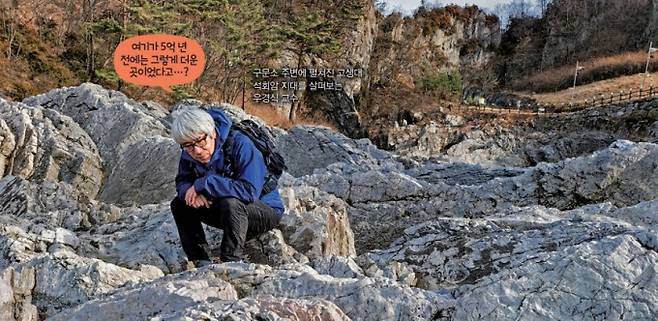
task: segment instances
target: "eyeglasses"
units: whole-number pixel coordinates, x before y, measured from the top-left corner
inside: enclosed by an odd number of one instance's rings
[[[190,151],[194,149],[194,147],[198,147],[202,148],[206,146],[207,142],[207,134],[204,134],[204,135],[197,139],[191,142],[180,144],[181,148]]]

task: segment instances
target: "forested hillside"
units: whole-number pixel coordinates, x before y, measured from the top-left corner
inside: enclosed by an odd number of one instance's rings
[[[309,118],[327,123],[351,137],[368,137],[385,146],[380,140],[402,115],[432,111],[463,101],[465,89],[480,88],[492,92],[509,89],[539,92],[560,90],[572,83],[568,77],[551,74],[546,71],[599,57],[646,50],[656,28],[656,12],[653,0],[612,1],[608,0],[564,0],[542,1],[541,16],[530,15],[523,7],[512,14],[506,29],[501,30],[499,19],[474,6],[464,8],[452,5],[421,7],[408,17],[394,13],[385,17],[370,0],[334,0],[321,2],[310,0],[191,0],[157,1],[153,0],[17,1],[1,0],[0,66],[5,72],[0,83],[0,95],[15,101],[57,87],[75,85],[88,81],[121,91],[133,99],[154,100],[168,105],[185,97],[250,105],[257,109],[268,109],[286,119]],[[131,36],[151,33],[167,33],[185,36],[198,41],[205,50],[207,62],[204,74],[193,83],[175,87],[171,95],[159,88],[135,86],[119,80],[113,69],[112,54],[118,43]],[[257,90],[254,70],[261,68],[281,69],[287,67],[301,69],[330,70],[349,69],[359,72],[351,78],[304,74],[296,79],[306,84],[284,93],[297,96],[299,101],[256,103],[250,99]],[[592,81],[637,72],[644,67],[641,57],[630,64],[624,62],[594,70],[589,65],[580,81]],[[332,90],[312,88],[310,82],[324,84],[329,81],[341,83]]]
[[[545,71],[549,69],[586,60],[642,50],[646,51],[650,42],[656,34],[656,3],[651,0],[632,0],[624,1],[602,0],[554,0],[547,5],[545,13],[543,17],[517,16],[510,19],[509,27],[502,37],[499,52],[498,74],[502,86],[506,86],[527,84],[525,77]],[[626,74],[630,71],[619,70],[619,71],[598,76],[602,79],[613,77],[617,74]]]
[[[280,69],[288,67],[310,71],[297,79],[306,85],[287,93],[299,97],[298,101],[269,103],[291,120],[299,116],[327,121],[341,131],[353,137],[364,137],[382,118],[386,127],[411,102],[424,102],[430,100],[459,100],[462,85],[491,83],[494,77],[489,63],[500,38],[498,19],[474,6],[463,8],[454,5],[432,9],[422,8],[409,18],[398,15],[382,16],[371,0],[337,0],[320,2],[311,0],[278,1],[274,0],[178,0],[165,2],[150,0],[23,1],[19,2],[2,0],[2,29],[0,64],[8,70],[0,88],[0,95],[16,100],[57,87],[75,85],[87,81],[120,91],[135,99],[146,99],[168,104],[184,98],[229,102],[240,105],[256,91],[255,70],[261,68]],[[174,94],[168,94],[159,88],[133,86],[118,79],[113,69],[112,54],[118,43],[132,35],[165,33],[185,36],[198,41],[205,50],[207,62],[203,75],[192,84],[174,87]],[[355,76],[337,77],[311,74],[310,70],[352,70]],[[340,88],[319,90],[309,85],[312,81],[323,84],[329,81],[340,82]]]
[[[267,66],[285,50],[303,54],[329,55],[336,54],[343,31],[363,14],[364,2],[359,0],[325,1],[318,3],[314,1],[236,0],[227,1],[199,0],[151,1],[144,0],[26,1],[13,1],[3,0],[0,5],[3,31],[0,35],[0,46],[3,50],[0,60],[0,64],[9,74],[0,89],[0,93],[10,98],[19,99],[55,87],[89,81],[145,98],[165,95],[158,89],[144,89],[126,85],[117,79],[112,67],[112,52],[119,42],[131,36],[150,33],[167,33],[186,36],[197,40],[205,48],[207,59],[206,70],[201,78],[192,85],[176,87],[176,95],[167,99],[193,97],[226,101],[232,101],[250,77],[251,69]]]

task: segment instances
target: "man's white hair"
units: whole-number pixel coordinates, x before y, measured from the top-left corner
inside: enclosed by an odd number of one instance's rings
[[[177,110],[172,113],[173,120],[172,129],[172,135],[174,140],[179,144],[193,141],[203,134],[212,135],[215,131],[215,124],[210,114],[201,108],[194,107],[192,108],[184,108]]]

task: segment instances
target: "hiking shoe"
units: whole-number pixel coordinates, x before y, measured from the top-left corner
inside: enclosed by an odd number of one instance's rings
[[[213,262],[209,260],[201,259],[203,260],[196,260],[192,261],[192,262],[195,267],[195,268],[199,268],[213,264]]]

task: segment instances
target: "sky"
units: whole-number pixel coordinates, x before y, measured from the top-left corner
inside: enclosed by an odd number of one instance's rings
[[[427,3],[433,3],[438,2],[443,5],[447,5],[453,3],[461,6],[474,4],[481,8],[492,9],[498,4],[510,3],[510,0],[437,0],[428,0]],[[386,0],[387,6],[388,11],[396,8],[399,6],[401,12],[408,14],[413,12],[420,4],[420,0]]]

